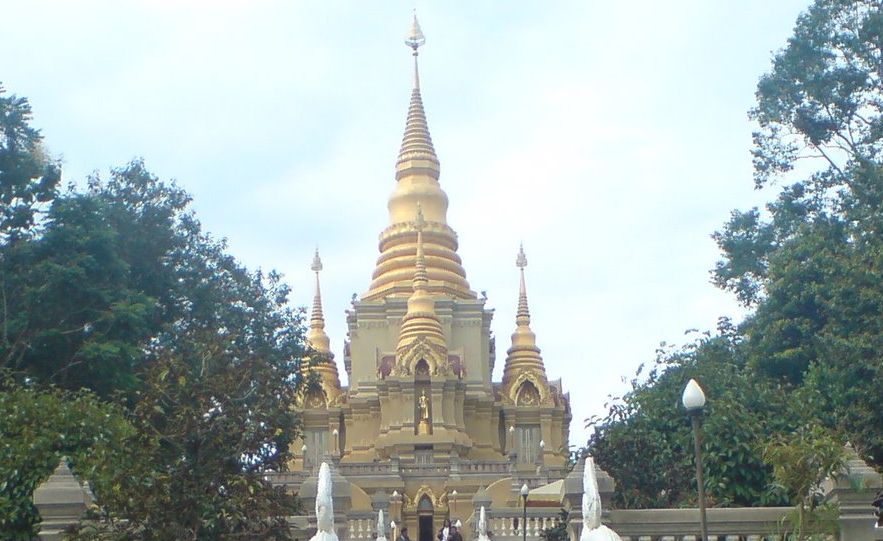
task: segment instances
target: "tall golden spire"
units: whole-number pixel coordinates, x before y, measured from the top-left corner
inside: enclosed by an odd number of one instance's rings
[[[460,257],[456,253],[458,245],[456,233],[446,224],[448,197],[439,185],[440,166],[429,131],[422,100],[417,60],[419,48],[426,42],[415,13],[405,44],[412,49],[414,60],[414,78],[405,130],[396,164],[396,187],[388,202],[390,225],[381,233],[379,247],[380,253],[369,290],[362,300],[377,300],[391,296],[406,297],[411,295],[413,270],[416,256],[416,232],[413,227],[413,218],[419,203],[426,219],[425,239],[425,253],[428,290],[434,294],[472,300],[477,296],[470,290]]]
[[[443,330],[439,319],[435,311],[435,301],[428,289],[428,278],[423,243],[423,231],[427,224],[423,215],[421,207],[418,203],[414,227],[417,231],[417,247],[412,282],[412,293],[407,302],[407,311],[403,318],[396,352],[398,361],[410,361],[408,354],[415,344],[421,343],[433,350],[435,359],[426,359],[429,361],[446,362],[446,343]]]
[[[333,354],[330,349],[330,340],[325,331],[325,323],[322,305],[319,274],[323,267],[317,248],[312,262],[311,269],[315,274],[315,291],[311,313],[309,329],[306,334],[306,341],[310,348],[317,354],[315,359],[308,359],[303,365],[305,371],[313,370],[319,375],[328,403],[334,400],[340,393],[340,380]]]
[[[542,381],[532,381],[535,386],[548,386],[544,366],[540,351],[536,344],[536,337],[530,326],[530,316],[526,291],[524,270],[527,265],[527,258],[521,245],[516,260],[516,264],[520,272],[520,282],[518,306],[516,316],[516,328],[512,336],[512,345],[508,350],[504,369],[503,380],[504,384],[516,381],[520,375],[530,373]]]

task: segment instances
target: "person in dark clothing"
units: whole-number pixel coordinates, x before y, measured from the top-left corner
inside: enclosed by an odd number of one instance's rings
[[[399,535],[396,541],[411,541],[408,535],[408,528],[406,527],[402,527]]]
[[[459,532],[457,527],[452,525],[450,528],[450,532],[448,537],[448,541],[463,541],[462,535]]]
[[[451,524],[449,519],[445,519],[441,528],[436,536],[438,541],[450,541],[449,539]]]

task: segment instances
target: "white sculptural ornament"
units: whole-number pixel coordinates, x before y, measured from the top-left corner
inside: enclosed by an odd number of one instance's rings
[[[334,526],[334,517],[332,493],[332,485],[330,467],[323,461],[319,469],[316,500],[317,533],[309,541],[339,541]]]
[[[583,486],[584,491],[582,504],[583,526],[580,536],[580,541],[621,541],[620,535],[601,523],[601,503],[593,459],[587,456],[584,463]]]
[[[490,541],[487,534],[487,530],[486,513],[485,508],[483,505],[480,509],[480,512],[478,526],[478,541]]]
[[[376,532],[377,536],[375,541],[387,541],[385,534],[385,529],[384,514],[382,509],[378,511],[377,530]]]

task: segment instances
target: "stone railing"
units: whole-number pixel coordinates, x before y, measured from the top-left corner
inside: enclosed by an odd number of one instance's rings
[[[467,473],[479,473],[500,474],[504,474],[508,472],[511,464],[507,461],[499,461],[497,462],[465,462],[458,464],[459,471]]]
[[[701,537],[700,531],[699,510],[695,508],[678,509],[632,510],[611,510],[605,523],[619,534],[624,541],[695,541]],[[716,508],[707,510],[709,540],[714,541],[758,541],[764,538],[779,538],[782,533],[783,520],[792,509],[784,507],[766,507],[762,508]],[[578,538],[578,532],[573,531],[574,538]]]
[[[526,532],[528,539],[536,540],[541,538],[541,534],[545,529],[553,527],[561,522],[560,509],[553,507],[546,507],[534,508],[528,507],[526,525],[525,525],[523,509],[511,508],[496,510],[486,510],[488,533],[493,541],[517,541],[523,539]],[[477,515],[473,514],[466,522],[465,533],[472,534],[463,536],[474,540],[477,536],[477,524],[475,519]]]
[[[374,539],[376,533],[377,515],[372,513],[351,513],[347,514],[347,524],[348,528],[347,535],[347,539]],[[387,538],[392,534],[387,531]]]

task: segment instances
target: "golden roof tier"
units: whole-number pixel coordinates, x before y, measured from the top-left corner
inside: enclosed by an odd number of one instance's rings
[[[405,42],[414,52],[414,84],[402,144],[396,164],[396,187],[388,202],[390,224],[380,235],[378,258],[369,291],[362,296],[363,300],[378,300],[388,297],[409,297],[412,292],[412,281],[417,251],[417,235],[413,220],[419,204],[427,222],[423,233],[428,291],[433,294],[472,300],[478,297],[470,289],[460,257],[456,252],[458,246],[457,235],[447,223],[448,198],[439,183],[440,165],[431,138],[421,97],[417,62],[418,48],[426,42],[415,14],[412,26]]]

